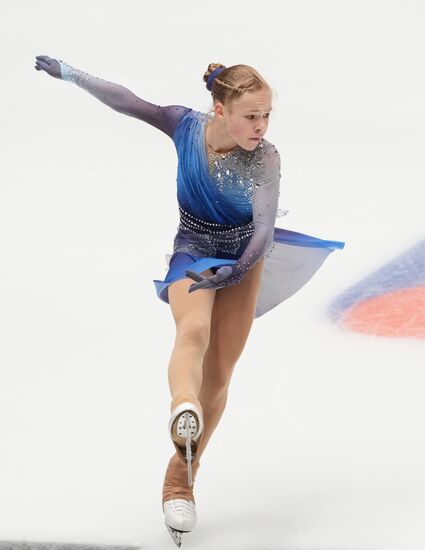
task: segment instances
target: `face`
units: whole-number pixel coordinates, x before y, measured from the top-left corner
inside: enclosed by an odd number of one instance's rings
[[[221,104],[223,115],[223,119],[228,135],[240,146],[248,150],[253,150],[267,131],[270,113],[272,109],[272,97],[270,89],[263,89],[255,92],[249,92],[242,95],[241,98],[232,102],[231,110],[226,106]]]

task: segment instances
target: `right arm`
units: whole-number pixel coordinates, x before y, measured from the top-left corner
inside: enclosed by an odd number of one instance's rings
[[[181,105],[159,106],[142,99],[123,86],[90,75],[73,67],[58,59],[45,56],[36,56],[36,70],[44,70],[54,77],[74,83],[116,111],[141,120],[159,129],[172,138],[175,129],[181,119],[190,109]]]

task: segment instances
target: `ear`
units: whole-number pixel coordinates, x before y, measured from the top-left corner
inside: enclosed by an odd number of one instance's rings
[[[214,108],[215,112],[215,115],[218,117],[222,117],[224,116],[223,109],[223,105],[221,102],[217,102]]]

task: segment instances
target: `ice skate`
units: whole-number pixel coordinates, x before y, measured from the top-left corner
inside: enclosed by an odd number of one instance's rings
[[[203,421],[202,414],[195,405],[189,402],[184,402],[179,405],[173,410],[168,427],[170,435],[177,452],[186,463],[189,488],[193,482],[192,475],[192,464],[196,457],[196,454],[204,426]]]
[[[185,461],[181,458],[180,454],[175,453],[169,462],[165,476],[163,487],[163,495],[162,508],[165,515],[165,524],[174,542],[180,547],[183,533],[188,533],[195,527],[197,519],[196,513],[195,500],[193,494],[193,483],[190,488],[187,482],[187,470]],[[193,464],[193,472],[195,477],[199,467],[198,461]]]
[[[165,516],[165,523],[167,528],[175,543],[179,546],[181,545],[181,538],[183,533],[188,533],[195,527],[197,518],[196,515],[196,509],[195,505],[191,500],[179,499],[171,499],[163,503],[163,509]]]

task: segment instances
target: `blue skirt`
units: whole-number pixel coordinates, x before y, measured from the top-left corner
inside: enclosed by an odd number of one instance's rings
[[[264,257],[264,264],[260,282],[260,289],[256,307],[255,318],[261,316],[294,294],[309,281],[320,267],[328,255],[336,249],[341,249],[345,247],[345,242],[325,240],[281,228],[275,227],[273,245],[270,253]],[[185,270],[189,268],[199,273],[209,269],[215,272],[221,266],[234,264],[237,260],[238,256],[226,253],[218,257],[204,256],[183,252],[175,251],[170,259],[168,271],[164,280],[153,280],[159,300],[169,303],[168,296],[168,286],[175,281],[186,278]]]

